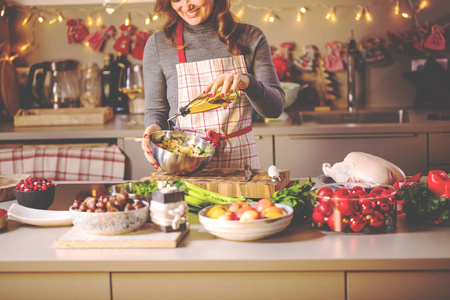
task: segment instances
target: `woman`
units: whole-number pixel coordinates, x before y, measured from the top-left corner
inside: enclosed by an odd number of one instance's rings
[[[197,96],[203,93],[215,94],[220,86],[223,94],[239,90],[241,97],[226,108],[202,113],[192,114],[176,119],[175,129],[199,136],[213,142],[216,147],[216,153],[208,166],[223,168],[239,168],[248,165],[254,168],[260,167],[251,125],[253,107],[262,116],[276,118],[282,113],[284,105],[284,95],[274,68],[268,43],[263,33],[257,27],[237,23],[234,15],[230,12],[230,0],[156,0],[155,13],[168,18],[161,31],[153,34],[147,42],[143,58],[146,103],[145,114],[145,130],[142,145],[146,158],[156,168],[159,167],[152,156],[147,137],[156,130],[168,129],[167,119],[178,112],[180,107],[184,106]]]

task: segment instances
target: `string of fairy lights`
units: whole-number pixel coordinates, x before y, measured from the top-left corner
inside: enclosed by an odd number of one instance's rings
[[[236,0],[231,2],[235,15],[241,20],[248,10],[254,10],[262,12],[262,22],[272,23],[281,19],[280,14],[287,11],[296,11],[295,21],[299,23],[304,21],[305,16],[313,10],[324,10],[324,20],[331,22],[338,22],[336,12],[340,10],[349,9],[355,11],[355,20],[360,21],[373,22],[373,17],[370,10],[374,7],[382,5],[392,7],[392,13],[397,16],[407,19],[415,19],[417,26],[420,25],[417,16],[420,12],[429,6],[429,1],[425,0],[387,0],[383,2],[364,3],[351,5],[341,4],[326,5],[314,2],[306,4],[300,4],[289,7],[268,7],[255,5],[247,3],[250,0]],[[144,20],[142,25],[148,26],[159,19],[158,15],[152,12],[154,6],[149,4],[149,11],[133,9],[126,0],[103,0],[103,4],[95,5],[88,8],[82,7],[75,9],[79,12],[86,14],[84,22],[88,27],[100,27],[104,25],[104,14],[111,15],[119,11],[125,14],[123,22],[126,26],[132,24],[132,16],[138,17]],[[5,17],[6,10],[10,8],[22,10],[24,16],[21,25],[33,28],[36,23],[47,23],[51,25],[64,22],[71,18],[65,17],[75,12],[73,7],[67,10],[48,6],[28,6],[13,2],[8,4],[0,5],[0,18]],[[24,54],[32,46],[34,38],[32,40],[14,49],[15,54],[11,55],[8,59],[13,60],[20,55]],[[85,46],[90,46],[86,41]],[[309,0],[299,0],[305,2]]]
[[[311,3],[307,5],[299,5],[290,7],[272,8],[247,4],[243,0],[239,0],[235,5],[240,5],[240,7],[234,14],[240,19],[243,17],[247,9],[254,9],[264,12],[262,20],[265,22],[273,23],[278,19],[280,19],[280,12],[285,11],[296,11],[296,22],[300,23],[304,20],[304,16],[314,8],[323,8],[326,10],[325,19],[331,22],[337,22],[336,11],[342,9],[352,9],[356,11],[355,18],[356,22],[365,19],[368,23],[373,21],[372,15],[369,8],[375,6],[387,5],[392,6],[392,10],[395,15],[400,16],[406,19],[411,19],[416,17],[418,13],[429,6],[429,1],[425,0],[416,1],[412,0],[402,1],[398,0],[386,1],[388,3],[382,3],[347,5],[328,5],[315,3]]]

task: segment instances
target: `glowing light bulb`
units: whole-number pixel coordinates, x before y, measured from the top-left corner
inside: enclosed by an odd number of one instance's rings
[[[145,19],[145,24],[148,25],[151,23],[151,16],[149,13]]]
[[[126,19],[125,19],[124,23],[126,26],[130,25],[131,21],[131,19],[130,14],[128,14]]]
[[[46,20],[45,19],[43,16],[39,15],[37,19],[40,23],[42,23]]]
[[[59,12],[57,16],[57,18],[58,22],[62,22],[64,19],[64,18],[61,12]]]
[[[57,22],[59,20],[56,18],[54,18],[50,20],[49,23],[51,25]]]
[[[331,8],[331,9],[327,14],[325,18],[330,21],[332,22],[336,22],[337,20],[335,12],[335,8]]]
[[[402,13],[401,16],[404,18],[409,19],[412,17],[407,13]]]
[[[7,7],[3,6],[0,12],[0,17],[3,17],[5,14],[6,8]]]
[[[238,19],[241,19],[243,16],[245,12],[245,8],[247,7],[244,6],[240,8],[236,13],[237,14],[235,14]]]
[[[396,0],[395,3],[394,9],[394,13],[395,15],[399,15],[400,11],[400,4],[399,0]]]
[[[154,14],[152,18],[153,21],[155,21],[159,19],[159,16],[156,14]]]
[[[93,25],[94,23],[93,19],[91,15],[88,15],[86,22],[89,27]]]
[[[368,9],[366,7],[365,14],[365,18],[367,22],[371,22],[372,21],[372,17]]]
[[[103,20],[101,15],[100,12],[96,19],[96,26],[98,26],[98,27],[102,25],[103,24]]]
[[[268,23],[271,17],[271,13],[269,12],[265,14],[263,18],[263,21],[267,23],[267,21]]]
[[[303,17],[303,13],[299,10],[297,13],[296,17],[296,21],[299,23],[302,21]]]
[[[429,2],[425,0],[421,1],[421,2],[418,8],[418,11],[420,11],[425,8],[429,6]]]

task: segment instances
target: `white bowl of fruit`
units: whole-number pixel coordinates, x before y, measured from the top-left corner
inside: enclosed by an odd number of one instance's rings
[[[257,202],[251,202],[249,203],[240,201],[231,204],[215,205],[209,206],[203,209],[199,213],[199,221],[206,230],[213,235],[224,239],[236,241],[248,241],[262,239],[283,231],[291,223],[293,216],[293,211],[292,207],[281,204],[276,204],[267,199],[261,199]]]
[[[324,232],[355,233],[364,234],[392,232],[396,230],[397,219],[396,198],[396,191],[393,186],[370,183],[352,182],[346,183],[338,183],[326,184],[311,190],[311,194],[315,200],[315,204],[312,214],[312,226]]]

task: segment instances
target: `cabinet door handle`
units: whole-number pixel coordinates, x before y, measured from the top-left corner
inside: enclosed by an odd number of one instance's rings
[[[417,134],[415,133],[405,133],[387,134],[383,133],[385,134],[347,134],[349,135],[342,134],[338,134],[330,135],[332,134],[322,135],[288,135],[288,138],[292,140],[309,139],[350,139],[373,138],[412,138],[417,136]]]

